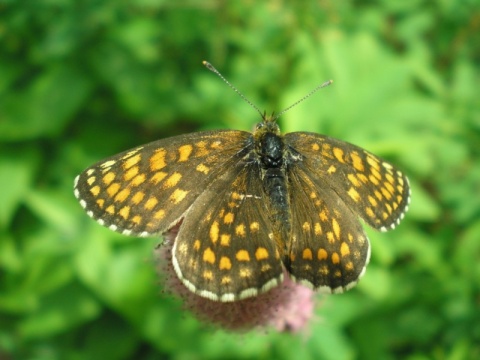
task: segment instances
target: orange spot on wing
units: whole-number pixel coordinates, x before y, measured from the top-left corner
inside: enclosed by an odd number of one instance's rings
[[[165,157],[167,153],[166,149],[161,148],[156,150],[149,160],[150,165],[150,169],[153,171],[161,170],[162,169],[167,165],[165,161]]]
[[[214,221],[211,226],[210,229],[209,233],[210,239],[213,243],[216,243],[218,241],[219,235],[219,223],[216,221]]]
[[[258,231],[260,227],[258,222],[252,222],[250,225],[250,230],[253,234],[254,233]]]
[[[326,233],[327,239],[329,243],[335,243],[336,240],[335,239],[333,232],[330,231]]]
[[[227,234],[222,234],[220,237],[220,244],[223,246],[229,246],[230,244],[231,236]]]
[[[115,178],[115,173],[111,172],[109,172],[105,174],[102,179],[103,183],[107,186],[111,184],[111,183]]]
[[[129,158],[123,163],[123,167],[125,170],[130,168],[138,163],[141,159],[141,157],[140,153]]]
[[[369,165],[373,168],[378,170],[380,169],[380,165],[379,161],[374,158],[370,156],[367,156],[366,160]]]
[[[335,264],[335,265],[340,263],[340,255],[339,257],[338,253],[334,252],[331,257],[332,259],[332,263]]]
[[[199,164],[198,166],[197,164],[196,171],[206,174],[205,175],[209,173],[210,169],[210,168],[203,164]]]
[[[138,205],[143,199],[145,195],[145,193],[141,191],[138,191],[138,192],[134,194],[131,200],[133,204]]]
[[[126,221],[128,219],[130,211],[130,206],[126,206],[122,207],[119,211],[119,215],[123,217]]]
[[[219,265],[220,270],[229,270],[233,267],[232,266],[230,259],[228,257],[222,256],[220,260]]]
[[[136,215],[132,217],[131,222],[137,225],[141,224],[142,220],[142,217],[140,215]]]
[[[382,187],[381,189],[380,189],[384,197],[388,200],[389,200],[393,197],[392,196],[388,191],[388,190]]]
[[[369,180],[366,175],[361,173],[357,173],[356,175],[357,177],[361,182],[365,183],[365,184],[369,182]]]
[[[318,251],[317,256],[318,260],[323,260],[327,259],[328,255],[327,251],[325,249],[321,248]]]
[[[119,192],[117,194],[114,199],[114,201],[119,202],[124,202],[130,194],[130,189],[128,188],[124,188],[126,189],[123,189]]]
[[[362,186],[361,185],[361,184],[359,180],[355,175],[350,173],[350,174],[347,175],[348,180],[356,187]]]
[[[262,247],[258,247],[255,253],[255,256],[258,261],[263,260],[268,258],[268,252],[266,248]]]
[[[394,178],[390,173],[386,173],[385,176],[385,177],[389,183],[394,184],[395,182]]]
[[[352,163],[355,169],[362,172],[365,170],[363,162],[361,158],[358,154],[358,153],[354,151],[350,154],[351,160],[352,158]]]
[[[92,176],[88,178],[87,181],[88,185],[90,185],[90,186],[95,182],[96,178],[95,176]]]
[[[163,209],[159,209],[161,210],[156,211],[153,216],[154,219],[156,220],[160,220],[164,218],[165,216],[165,211]]]
[[[145,180],[146,179],[146,175],[144,174],[140,174],[133,178],[130,184],[133,186],[138,186],[142,184]]]
[[[90,189],[91,194],[95,197],[100,193],[100,187],[97,185],[91,188]]]
[[[184,190],[178,189],[176,189],[170,197],[170,199],[173,203],[177,204],[183,200],[186,196],[188,193],[189,192]]]
[[[392,194],[393,194],[395,190],[394,191],[394,187],[389,183],[387,182],[383,182],[385,183],[383,184],[386,189]]]
[[[248,252],[245,250],[239,250],[236,254],[236,259],[239,261],[250,261],[250,257]]]
[[[239,273],[240,277],[244,278],[249,277],[251,277],[252,273],[251,275],[251,270],[246,268],[244,268],[239,271]]]
[[[164,179],[168,174],[168,173],[159,171],[161,172],[157,172],[151,177],[150,182],[151,182],[156,185]]]
[[[158,201],[154,196],[150,196],[146,202],[145,201],[144,207],[146,210],[150,210],[154,208],[157,205]]]
[[[313,255],[311,249],[309,248],[307,248],[303,250],[302,254],[302,258],[305,260],[311,260],[313,259]]]
[[[193,248],[198,251],[200,248],[201,244],[200,240],[196,239],[198,240],[195,240]]]
[[[125,181],[129,181],[137,175],[139,171],[139,167],[138,166],[134,166],[127,170],[127,171],[124,175],[124,179]]]
[[[382,176],[378,170],[374,168],[370,168],[370,171],[374,177],[375,176],[378,180],[381,180],[382,178]]]
[[[375,185],[379,185],[380,182],[379,181],[374,175],[369,175],[368,177],[369,181]]]
[[[212,264],[216,263],[215,262],[215,254],[211,249],[209,246],[204,252],[203,255],[203,261]]]
[[[202,274],[203,278],[207,280],[213,280],[213,272],[209,270],[204,270]]]
[[[110,197],[112,197],[118,192],[120,188],[120,184],[118,183],[113,183],[107,188],[107,192]]]
[[[347,243],[343,242],[342,242],[340,250],[341,256],[344,257],[350,254],[350,249]]]
[[[352,187],[348,190],[348,194],[355,202],[359,202],[360,200],[360,196],[356,189]]]
[[[166,179],[162,186],[164,190],[165,189],[170,188],[176,186],[179,182],[181,180],[182,176],[180,173],[176,172],[175,172],[167,179]]]
[[[344,157],[344,153],[342,149],[337,147],[334,147],[333,149],[333,153],[336,159],[341,163],[345,163]]]
[[[191,145],[184,145],[180,147],[179,147],[178,151],[179,153],[179,157],[178,162],[183,162],[188,160],[192,152],[193,148],[193,146]]]
[[[245,237],[246,233],[245,231],[245,227],[244,224],[239,224],[241,225],[236,226],[235,231],[236,235],[240,236],[241,237]]]
[[[332,220],[332,228],[335,235],[338,240],[340,237],[340,230],[341,230],[339,225],[336,219],[334,217]]]
[[[233,223],[234,219],[234,214],[230,212],[225,215],[223,221],[224,219],[224,224],[229,224]]]
[[[372,208],[368,207],[365,207],[365,211],[368,216],[372,218],[376,217],[375,216],[375,213],[373,212]]]
[[[309,232],[311,228],[311,226],[309,222],[305,222],[302,224],[302,228],[305,232]]]
[[[330,174],[332,174],[336,172],[337,168],[333,165],[332,165],[327,169],[327,173]]]
[[[327,212],[324,208],[319,214],[319,216],[320,220],[324,222],[328,220],[328,217]]]
[[[204,141],[199,141],[199,142],[195,144],[195,157],[201,157],[205,156],[209,154],[211,150],[207,149],[207,143]]]

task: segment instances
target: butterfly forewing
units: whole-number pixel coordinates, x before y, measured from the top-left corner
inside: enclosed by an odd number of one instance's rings
[[[251,146],[252,138],[250,133],[239,131],[213,131],[194,133],[165,139],[150,143],[108,158],[87,169],[78,176],[75,182],[75,194],[89,216],[97,220],[101,224],[122,233],[145,236],[164,232],[177,222],[201,192],[205,190],[210,182],[242,158],[242,151]]]
[[[369,242],[357,217],[339,197],[304,168],[301,162],[289,168],[288,174],[290,187],[295,190],[290,193],[290,201],[292,217],[292,231],[289,255],[286,265],[287,269],[297,282],[301,283],[325,293],[339,293],[354,286],[362,274],[369,259]]]
[[[212,183],[205,192],[200,195],[185,215],[185,219],[175,241],[173,252],[174,267],[179,277],[190,290],[212,300],[231,301],[254,296],[279,284],[284,274],[280,258],[273,239],[272,226],[265,208],[265,196],[257,164],[251,162],[247,164],[242,161],[229,169],[217,180]]]
[[[410,191],[408,181],[404,174],[385,161],[361,148],[351,144],[319,134],[303,132],[295,132],[284,135],[286,143],[302,155],[302,160],[305,171],[318,182],[321,181],[322,186],[327,186],[341,198],[343,202],[367,223],[374,228],[384,231],[394,228],[401,220],[408,207],[410,196]]]

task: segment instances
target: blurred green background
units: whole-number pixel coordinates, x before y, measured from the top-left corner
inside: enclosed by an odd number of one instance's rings
[[[480,359],[480,96],[480,5],[478,0],[288,1],[90,1],[39,0],[0,2],[0,358],[5,359],[291,359]],[[354,143],[393,162],[409,176],[412,187],[412,205],[404,221],[395,231],[382,234],[367,230],[372,241],[372,258],[365,277],[355,289],[342,295],[319,298],[315,317],[306,333],[295,335],[261,331],[239,335],[219,331],[197,321],[169,296],[163,295],[155,274],[151,250],[161,240],[128,238],[104,229],[86,216],[72,194],[73,178],[86,167],[103,158],[156,139],[199,130],[223,128],[250,130],[260,116],[201,64],[208,59],[260,109],[280,111],[329,78],[335,82],[280,118],[282,131],[314,131]]]

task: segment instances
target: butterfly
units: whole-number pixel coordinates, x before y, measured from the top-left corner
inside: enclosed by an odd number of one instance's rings
[[[233,130],[202,131],[158,140],[104,159],[83,171],[75,180],[74,193],[87,214],[100,224],[123,234],[144,237],[164,234],[179,225],[172,252],[172,259],[175,272],[186,287],[194,293],[214,301],[230,302],[256,296],[281,284],[285,272],[295,281],[323,293],[340,293],[353,287],[364,273],[370,257],[370,244],[359,219],[378,230],[386,231],[396,227],[408,209],[410,190],[407,177],[388,162],[355,145],[323,135],[307,132],[293,132],[282,135],[277,122],[278,116],[270,116],[260,113],[262,117],[252,133]]]

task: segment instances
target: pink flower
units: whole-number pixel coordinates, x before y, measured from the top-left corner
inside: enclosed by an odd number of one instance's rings
[[[272,328],[284,332],[298,332],[306,327],[308,320],[312,318],[315,303],[313,291],[305,286],[294,283],[285,272],[283,283],[267,292],[258,296],[232,302],[221,302],[209,300],[188,290],[177,276],[172,264],[172,248],[180,225],[176,225],[165,236],[165,243],[155,248],[155,256],[157,269],[164,281],[164,289],[183,300],[184,307],[190,311],[201,320],[218,326],[227,330],[244,331],[256,328]]]

